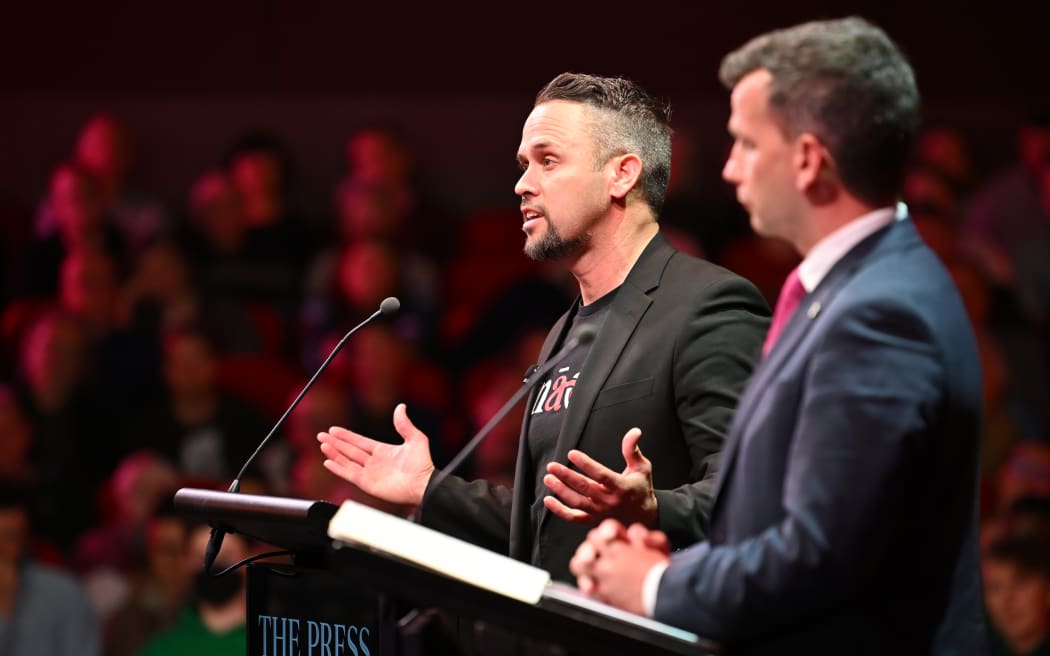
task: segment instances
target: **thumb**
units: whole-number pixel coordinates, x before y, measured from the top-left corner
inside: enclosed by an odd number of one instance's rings
[[[636,427],[628,430],[623,439],[621,447],[624,460],[629,469],[636,469],[648,463],[638,446],[642,434],[641,429]]]
[[[425,442],[429,441],[426,435],[416,427],[408,417],[405,403],[400,403],[395,408],[393,415],[393,422],[395,429],[398,433],[407,443],[420,440]]]

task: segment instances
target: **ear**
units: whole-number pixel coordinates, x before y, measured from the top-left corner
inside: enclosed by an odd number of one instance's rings
[[[642,163],[638,156],[632,153],[611,157],[608,163],[610,177],[610,183],[609,192],[612,197],[618,199],[623,199],[637,186],[642,170]]]
[[[812,191],[818,184],[829,181],[828,176],[833,174],[833,164],[826,148],[816,136],[807,132],[799,135],[794,142],[793,164],[795,172],[795,183],[796,189],[802,192]]]

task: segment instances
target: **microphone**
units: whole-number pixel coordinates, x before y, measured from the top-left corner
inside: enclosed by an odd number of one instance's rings
[[[368,317],[345,334],[332,350],[287,409],[256,449],[247,459],[227,490],[230,494],[239,492],[241,479],[247,470],[249,466],[283,424],[331,361],[352,335],[381,315],[389,316],[397,312],[400,308],[400,301],[395,297],[387,297],[380,304],[379,308]],[[217,556],[226,531],[213,527],[205,550],[204,561],[204,572],[209,572]]]
[[[534,367],[521,386],[483,427],[440,472],[434,475],[428,487],[433,490],[460,466],[476,449],[485,438],[505,417],[509,412],[531,389],[572,351],[580,346],[588,344],[595,338],[597,331],[593,325],[583,324],[577,328],[574,334],[555,355],[550,357],[542,366]],[[422,499],[413,516],[417,515],[423,505]]]

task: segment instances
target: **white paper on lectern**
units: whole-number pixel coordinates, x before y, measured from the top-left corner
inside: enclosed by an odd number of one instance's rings
[[[537,604],[551,579],[548,572],[420,525],[349,500],[344,502],[329,523],[328,534],[333,539],[362,545],[387,553],[481,588],[530,604]]]

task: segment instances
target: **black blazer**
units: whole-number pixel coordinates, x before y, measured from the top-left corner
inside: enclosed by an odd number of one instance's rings
[[[641,255],[617,293],[584,364],[557,442],[556,460],[566,464],[569,449],[579,449],[618,472],[624,467],[620,446],[624,432],[636,425],[643,430],[639,448],[653,463],[660,526],[677,546],[692,544],[705,536],[721,449],[736,403],[757,358],[768,324],[768,306],[752,284],[726,270],[673,249],[659,233]],[[513,491],[481,481],[469,482],[453,477],[428,492],[420,518],[427,525],[549,570],[556,579],[575,581],[568,570],[568,562],[589,528],[566,522],[543,509],[538,526],[531,526],[530,513],[537,478],[544,476],[546,463],[533,462],[525,443],[529,418],[525,416]],[[560,347],[574,310],[570,310],[552,327],[538,359],[542,363]]]
[[[984,634],[976,542],[976,479],[982,396],[978,356],[969,321],[950,277],[932,252],[922,243],[910,220],[901,220],[869,237],[847,254],[801,304],[743,394],[730,432],[713,512],[711,540],[674,555],[660,582],[655,617],[723,642],[728,653],[793,654],[983,654]]]

